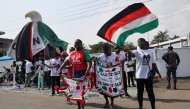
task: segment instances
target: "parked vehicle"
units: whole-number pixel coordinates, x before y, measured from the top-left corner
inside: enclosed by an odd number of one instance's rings
[[[3,66],[4,69],[0,72],[0,83],[4,82],[5,80],[9,81],[13,81],[13,74],[9,71],[11,70]],[[16,74],[15,72],[15,81],[19,84],[20,84],[24,83],[21,78],[21,72],[17,72]]]

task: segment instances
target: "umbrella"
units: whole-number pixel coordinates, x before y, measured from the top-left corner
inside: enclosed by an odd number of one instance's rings
[[[4,57],[0,57],[0,61],[13,60],[14,60],[14,58],[7,56],[2,56]]]

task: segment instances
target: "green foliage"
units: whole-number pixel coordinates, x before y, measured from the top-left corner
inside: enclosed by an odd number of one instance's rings
[[[151,44],[154,44],[164,42],[169,40],[166,38],[166,36],[168,32],[168,30],[163,31],[165,32],[159,31],[157,35],[156,34],[151,42]],[[173,38],[170,38],[170,40],[176,39],[180,37],[176,35],[175,34]]]
[[[90,49],[89,52],[92,53],[99,53],[103,52],[103,44],[108,42],[101,42],[103,41],[96,43],[98,44],[89,45]],[[129,48],[131,50],[135,50],[137,47],[132,43],[134,42],[127,42],[123,45]],[[115,52],[114,48],[115,46],[111,44],[110,45],[112,53],[114,50]]]
[[[155,37],[154,35],[153,41],[152,39],[151,44],[154,44],[164,42],[169,40],[166,38],[166,36],[168,32],[168,30],[163,31],[165,32],[159,31],[158,33]]]
[[[99,53],[103,52],[103,47],[104,43],[108,43],[107,42],[103,42],[101,41],[96,44],[90,45],[89,44],[90,49],[90,51],[89,49],[90,53]],[[110,44],[111,50],[112,51],[114,51],[114,46]]]
[[[137,45],[136,47],[133,42],[128,42],[128,41],[123,45],[125,46],[130,50],[136,50],[137,49]]]
[[[175,34],[173,38],[170,38],[170,40],[176,39],[180,37],[176,35]]]

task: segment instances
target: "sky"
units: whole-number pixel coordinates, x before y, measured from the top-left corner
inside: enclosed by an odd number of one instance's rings
[[[149,41],[151,41],[158,31],[165,31],[166,29],[170,32],[168,34],[171,38],[175,35],[182,37],[187,36],[190,32],[190,0],[129,0],[0,0],[0,31],[4,31],[6,33],[0,36],[2,38],[14,39],[21,30],[24,25],[28,22],[30,22],[29,18],[25,19],[25,14],[31,11],[36,11],[40,13],[42,17],[42,21],[50,27],[57,35],[61,39],[69,43],[69,47],[73,46],[75,40],[80,38],[86,46],[98,43],[100,41],[105,41],[96,35],[98,31],[104,23],[108,21],[109,19],[128,6],[134,3],[142,2],[148,7],[150,11],[158,17],[159,21],[159,27],[147,33],[143,34],[135,33],[125,40],[132,42],[136,45],[137,39],[141,37],[147,39],[147,36],[149,36]]]

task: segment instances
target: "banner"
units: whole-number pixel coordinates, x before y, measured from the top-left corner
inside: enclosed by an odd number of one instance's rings
[[[123,76],[121,70],[122,72],[121,68],[123,67],[118,66],[110,68],[104,68],[98,65],[96,67],[96,87],[101,94],[105,94],[109,96],[110,97],[116,97],[122,95],[126,94],[125,93],[123,86],[123,78],[122,78]]]
[[[89,77],[85,77],[85,76],[79,80],[72,79],[63,74],[62,77],[63,77],[63,81],[64,85],[69,86],[64,90],[60,90],[60,92],[64,93],[67,98],[71,100],[78,101],[80,101],[84,107],[84,105],[88,100],[88,94],[89,90],[91,87],[91,83]],[[62,89],[64,88],[59,88]]]

